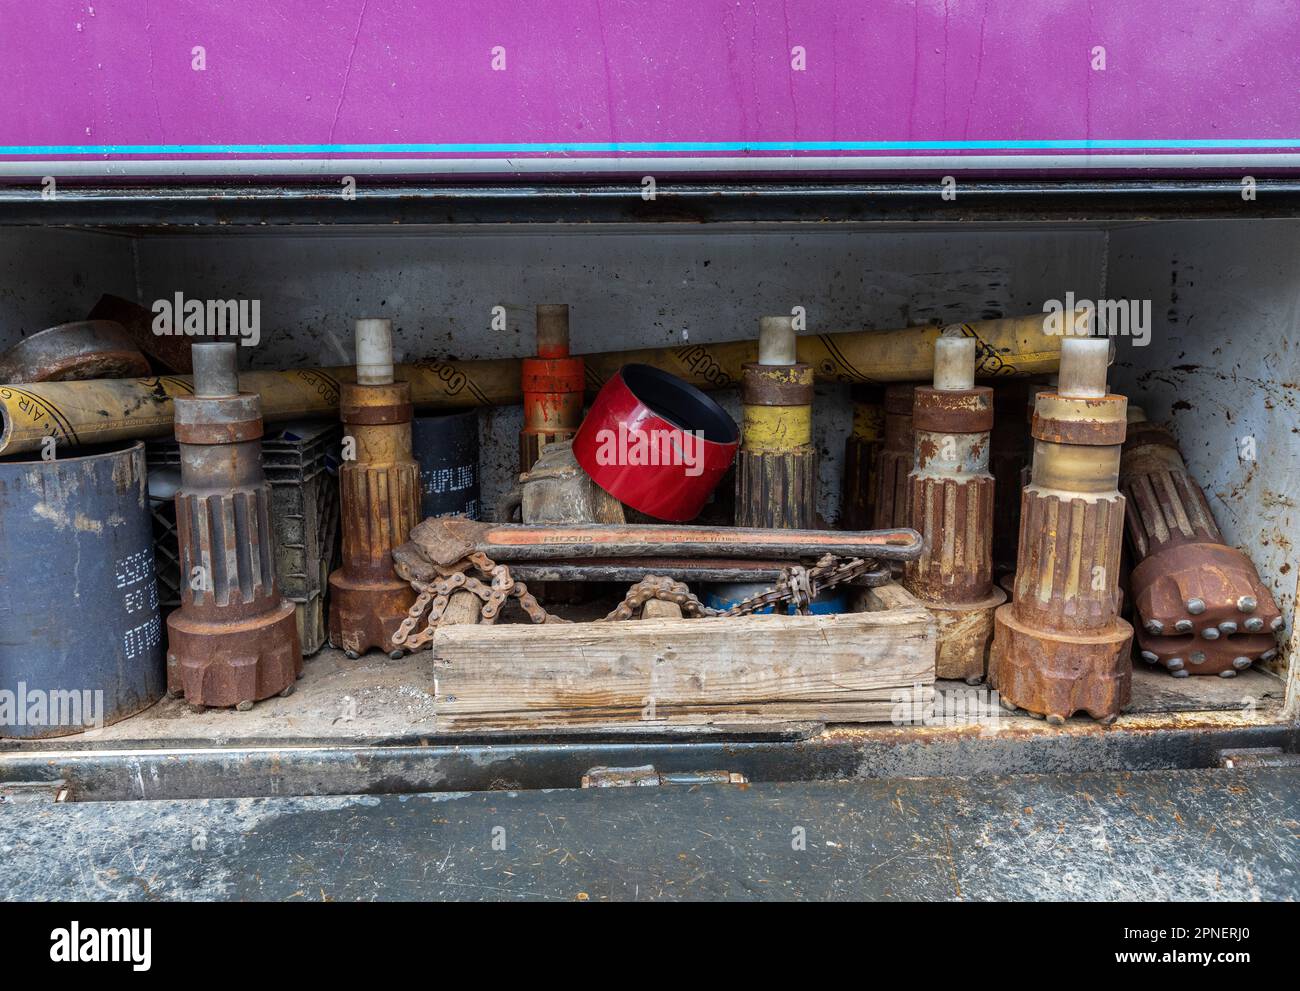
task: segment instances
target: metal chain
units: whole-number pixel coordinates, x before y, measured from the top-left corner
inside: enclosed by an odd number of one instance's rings
[[[719,615],[720,611],[706,606],[691,592],[686,584],[663,576],[648,575],[629,588],[622,602],[601,621],[620,621],[632,619],[645,603],[653,599],[675,603],[681,607],[684,616],[702,617]]]
[[[481,599],[480,621],[494,624],[507,600],[515,598],[534,624],[569,622],[546,611],[524,583],[513,580],[507,565],[497,564],[480,551],[446,570],[445,576],[433,581],[421,581],[399,563],[397,573],[411,584],[418,596],[391,640],[395,647],[414,652],[430,642],[454,592],[467,590]],[[735,604],[723,611],[703,604],[685,583],[663,576],[649,575],[632,585],[618,606],[599,621],[625,621],[633,618],[651,598],[678,604],[686,617],[747,616],[768,607],[788,602],[803,616],[819,593],[880,568],[876,560],[859,558],[844,560],[827,554],[811,568],[796,565],[785,569],[774,587]],[[490,585],[465,572],[472,569],[489,581]],[[426,627],[418,633],[412,633],[423,617]]]
[[[806,614],[812,601],[823,591],[878,569],[880,564],[871,559],[854,558],[844,561],[830,554],[823,556],[811,569],[796,565],[786,569],[773,588],[735,604],[717,615],[736,616],[752,614],[770,605],[775,606],[781,603],[793,604],[800,615]]]
[[[489,624],[494,623],[508,599],[515,599],[534,624],[568,622],[547,612],[529,591],[526,584],[513,579],[507,566],[497,564],[482,553],[476,553],[452,568],[446,576],[431,582],[425,582],[408,573],[398,564],[397,571],[419,594],[392,638],[393,647],[410,651],[418,650],[432,639],[453,593],[461,590],[473,593],[481,600],[480,621]],[[487,584],[460,569],[471,567],[491,583]],[[418,633],[412,633],[428,609],[425,628]]]

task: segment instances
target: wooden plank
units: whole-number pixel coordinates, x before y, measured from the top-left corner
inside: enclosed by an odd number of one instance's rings
[[[439,696],[454,695],[467,710],[502,711],[547,708],[641,708],[650,697],[664,704],[707,705],[786,701],[868,701],[870,691],[933,681],[933,644],[927,620],[897,616],[892,613],[839,616],[785,617],[772,616],[683,621],[649,620],[632,623],[512,626],[462,631],[461,627],[440,629],[432,645],[439,667]]]
[[[761,703],[720,706],[658,706],[641,710],[619,709],[592,709],[536,710],[514,713],[489,712],[479,713],[459,711],[454,703],[439,705],[437,718],[439,731],[500,729],[525,730],[560,726],[587,729],[604,727],[626,731],[632,729],[652,730],[696,726],[723,727],[770,726],[778,723],[803,724],[887,723],[892,721],[899,703],[887,697],[877,701],[806,703]],[[920,685],[919,693],[915,687],[892,689],[886,696],[898,691],[916,692],[923,705],[933,700],[933,685]]]
[[[934,683],[933,618],[913,601],[891,597],[898,609],[831,616],[767,616],[540,626],[442,627],[433,642],[439,721],[499,716],[530,721],[640,718],[649,707],[664,715],[754,714],[766,717],[828,721],[888,721],[894,690]]]
[[[869,611],[876,612],[910,609],[919,609],[929,614],[920,604],[902,585],[893,582],[881,586],[863,589],[863,607]]]

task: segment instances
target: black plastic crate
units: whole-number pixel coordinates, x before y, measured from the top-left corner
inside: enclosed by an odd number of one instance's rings
[[[271,521],[276,544],[277,575],[282,595],[295,603],[303,655],[313,654],[326,643],[328,632],[327,590],[329,573],[339,560],[339,503],[337,479],[342,433],[341,423],[326,421],[295,421],[269,425],[262,441],[263,468],[271,487]],[[180,606],[181,577],[173,495],[179,482],[180,463],[178,443],[171,439],[147,442],[147,454],[160,604],[165,613]]]

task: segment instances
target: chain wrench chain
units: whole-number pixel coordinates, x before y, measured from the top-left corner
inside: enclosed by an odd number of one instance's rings
[[[446,576],[429,583],[408,575],[404,575],[418,594],[415,601],[392,638],[392,646],[410,651],[418,650],[432,640],[453,592],[464,590],[473,593],[482,601],[479,620],[488,624],[494,623],[508,599],[515,598],[534,624],[568,622],[548,613],[528,590],[526,584],[513,579],[507,566],[495,563],[482,553],[476,553],[452,568]],[[471,567],[488,580],[487,584],[462,570]],[[412,632],[428,609],[425,628],[418,633]]]
[[[879,568],[875,560],[858,558],[842,560],[828,553],[811,568],[795,565],[784,570],[774,587],[722,610],[705,606],[686,584],[664,576],[648,575],[630,587],[621,603],[600,621],[630,621],[651,598],[679,604],[685,617],[744,616],[781,603],[791,603],[802,616],[819,593]],[[418,595],[391,641],[394,646],[412,652],[431,642],[453,592],[462,590],[474,593],[483,603],[480,616],[485,623],[494,623],[508,598],[515,598],[534,624],[569,622],[548,612],[522,582],[514,581],[507,566],[493,561],[480,551],[451,567],[444,577],[429,583],[404,574]],[[491,581],[489,585],[466,573],[470,567]],[[412,633],[428,609],[425,628],[418,633]]]
[[[701,617],[719,615],[719,611],[705,605],[691,592],[686,584],[663,576],[648,575],[629,588],[622,602],[601,621],[620,621],[632,619],[645,603],[653,599],[672,602],[681,607],[684,616]]]

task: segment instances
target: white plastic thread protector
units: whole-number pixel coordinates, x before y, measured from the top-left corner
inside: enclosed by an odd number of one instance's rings
[[[1064,337],[1061,343],[1060,369],[1057,391],[1060,396],[1067,398],[1100,398],[1107,395],[1107,371],[1110,358],[1111,343],[1108,338]]]
[[[975,379],[976,341],[973,337],[940,337],[935,342],[934,378],[933,383],[935,389],[945,391],[968,390],[974,388]]]
[[[378,318],[362,318],[355,321],[356,367],[358,384],[371,385],[387,385],[394,381],[391,320]]]
[[[797,362],[796,336],[793,326],[793,318],[789,316],[764,316],[760,320],[759,354],[758,363],[764,365],[791,365]]]

